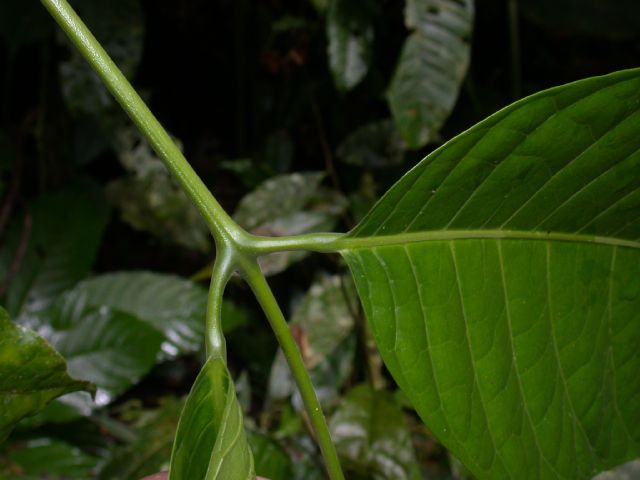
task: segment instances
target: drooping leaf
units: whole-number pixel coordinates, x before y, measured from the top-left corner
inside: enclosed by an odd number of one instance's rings
[[[200,348],[203,340],[207,294],[205,288],[176,276],[147,272],[120,272],[98,276],[79,284],[74,290],[77,295],[83,298],[86,306],[97,309],[104,308],[132,316],[163,334],[165,338],[162,344],[162,350],[165,355],[170,356],[196,351]]]
[[[84,452],[79,448],[62,441],[48,438],[39,438],[27,441],[21,448],[13,449],[8,452],[4,461],[0,460],[0,476],[5,480],[41,479],[46,478],[61,479],[72,478],[76,480],[89,480],[94,478],[93,473],[101,459]]]
[[[48,340],[67,360],[70,373],[78,378],[90,381],[98,387],[95,401],[98,406],[104,405],[136,383],[155,365],[163,338],[163,334],[147,323],[128,313],[103,306],[93,306],[89,304],[86,291],[81,288],[76,288],[61,297],[48,311],[41,314],[29,324]]]
[[[631,70],[577,82],[536,94],[500,111],[437,150],[400,180],[343,241],[343,250],[385,363],[428,427],[479,478],[586,478],[640,454],[640,275],[640,70]]]
[[[390,118],[364,125],[356,130],[338,147],[337,154],[338,158],[348,164],[369,168],[380,168],[399,164],[403,162],[406,145],[395,126]]]
[[[400,408],[395,402],[393,394],[385,391],[375,391],[365,384],[352,389],[344,398],[340,406],[331,419],[330,426],[332,437],[341,458],[348,479],[395,480],[417,480],[421,478],[411,442],[411,436]]]
[[[27,241],[27,250],[14,279],[10,282],[6,297],[6,308],[13,317],[26,317],[36,314],[49,306],[58,295],[70,288],[87,275],[94,261],[108,217],[108,209],[99,187],[91,182],[79,182],[68,188],[58,192],[45,194],[37,198],[29,209],[32,225]],[[20,231],[18,227],[9,233],[6,243],[0,251],[0,271],[4,277],[12,262],[20,241]]]
[[[255,234],[267,236],[281,236],[323,231],[333,228],[339,216],[346,208],[346,200],[342,195],[335,191],[324,188],[320,185],[324,177],[324,173],[310,172],[276,176],[264,182],[241,200],[234,214],[234,218],[242,227]],[[259,258],[261,269],[265,275],[273,275],[284,270],[291,264],[305,257],[306,252],[280,252]]]
[[[79,390],[91,391],[90,385],[86,382],[75,380],[68,375],[66,361],[46,341],[33,332],[12,322],[4,309],[0,308],[0,442],[1,444],[13,428],[23,417],[35,414],[56,397]]]
[[[190,479],[195,480],[253,480],[255,476],[253,457],[245,434],[242,414],[228,370],[220,358],[209,358],[197,378],[190,393],[180,419],[171,458],[170,480]]]
[[[261,476],[270,480],[290,480],[292,477],[292,461],[284,449],[274,440],[263,434],[253,432],[249,432],[248,438],[255,461],[255,468],[256,474]]]
[[[458,91],[467,71],[470,55],[470,39],[472,30],[474,11],[472,0],[407,0],[405,14],[405,23],[412,32],[406,41],[388,91],[388,101],[397,127],[409,147],[416,149],[425,145],[434,138],[452,111],[458,96]]]
[[[347,0],[331,0],[327,21],[328,53],[330,69],[337,88],[342,91],[350,90],[360,83],[367,74],[372,55],[374,35],[373,22],[378,4],[377,0],[362,0],[358,2],[354,2]]]
[[[155,410],[143,412],[134,425],[137,436],[134,441],[115,450],[112,456],[101,469],[98,478],[102,480],[139,480],[144,477],[160,471],[167,470],[180,413],[183,407],[183,402],[174,398],[168,398],[163,400],[159,408]]]
[[[321,403],[334,401],[339,390],[352,373],[355,348],[353,307],[347,303],[356,298],[352,281],[339,275],[324,275],[314,283],[293,311],[290,322],[291,329],[298,341],[301,353]],[[268,397],[273,400],[281,400],[293,395],[293,405],[299,410],[304,408],[283,352],[279,349],[273,364],[269,380]]]

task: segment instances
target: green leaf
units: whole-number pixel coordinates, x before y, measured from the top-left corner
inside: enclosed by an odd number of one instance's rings
[[[20,321],[45,309],[64,291],[70,288],[87,275],[93,264],[108,218],[108,208],[99,187],[91,182],[78,182],[69,188],[40,196],[32,204],[29,210],[32,220],[32,227],[28,238],[27,251],[16,276],[11,282],[6,297],[6,305],[8,312]],[[8,235],[7,243],[3,247],[0,254],[0,271],[4,278],[18,247],[20,233],[19,228],[14,228]]]
[[[337,88],[342,91],[350,90],[360,83],[367,73],[371,61],[374,37],[373,20],[375,16],[378,2],[374,0],[362,0],[358,2],[353,2],[349,0],[331,0],[327,21],[328,52],[330,69]]]
[[[455,106],[460,86],[466,74],[470,56],[470,42],[474,13],[473,0],[407,0],[405,15],[405,24],[413,31],[406,41],[388,91],[388,101],[397,127],[410,148],[416,149],[422,147],[431,141],[441,128]]]
[[[163,355],[171,357],[184,353],[198,351],[202,346],[204,330],[204,317],[206,308],[207,294],[205,289],[194,283],[176,276],[147,272],[121,272],[102,275],[80,283],[74,290],[75,294],[83,298],[85,305],[99,310],[104,309],[129,315],[146,324],[164,335],[165,339],[162,343]]]
[[[0,308],[0,443],[2,443],[19,420],[26,416],[33,415],[43,408],[53,399],[64,394],[80,390],[91,391],[89,383],[72,379],[67,372],[67,366],[63,357],[59,354],[43,339],[30,330],[14,324],[4,309]]]
[[[291,460],[286,452],[278,443],[267,436],[256,432],[250,432],[248,438],[255,461],[255,472],[259,475],[270,480],[290,480],[292,477],[292,464]]]
[[[79,287],[61,297],[48,311],[38,317],[38,324],[34,322],[30,325],[37,329],[67,360],[70,373],[78,378],[90,381],[99,387],[97,392],[95,401],[98,406],[104,405],[136,383],[155,365],[163,338],[161,333],[148,324],[130,314],[103,306],[93,306],[88,303],[86,291]]]
[[[184,405],[182,401],[172,398],[163,399],[160,407],[152,411],[144,411],[134,426],[137,433],[136,439],[132,442],[115,450],[112,456],[100,471],[99,480],[139,480],[144,477],[167,469],[171,453],[180,413]]]
[[[98,465],[100,459],[84,452],[77,447],[58,440],[46,438],[40,438],[29,441],[20,448],[8,452],[6,460],[5,473],[0,469],[3,480],[20,480],[26,478],[44,478],[61,479],[72,478],[76,480],[89,480],[94,477],[92,473]],[[16,474],[10,472],[21,472]]]
[[[428,427],[479,478],[584,478],[640,455],[640,442],[640,272],[640,70],[630,70],[573,83],[536,94],[502,110],[435,151],[398,182],[355,229],[342,240],[343,250],[385,363]]]
[[[234,386],[224,362],[219,358],[209,358],[195,381],[180,419],[171,458],[170,480],[188,479],[193,480],[253,480],[255,476],[253,459],[244,430],[242,412],[234,391]]]
[[[395,401],[392,393],[384,391],[375,391],[365,384],[354,388],[347,394],[342,403],[331,419],[330,426],[332,436],[349,479],[398,480],[417,480],[421,478],[411,442],[411,436],[406,424],[402,411]]]

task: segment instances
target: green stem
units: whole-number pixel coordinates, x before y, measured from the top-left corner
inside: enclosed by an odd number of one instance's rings
[[[116,99],[148,140],[153,148],[197,207],[207,222],[215,237],[232,237],[242,235],[240,228],[236,225],[222,208],[186,160],[182,153],[121,72],[66,0],[41,0],[56,21],[101,78]]]
[[[205,339],[207,358],[210,358],[214,356],[222,358],[225,363],[227,359],[226,343],[222,327],[222,301],[225,288],[233,272],[234,266],[232,250],[224,245],[222,248],[217,248],[216,257],[212,272],[208,300],[206,320],[206,334]]]
[[[331,439],[328,427],[313,386],[306,369],[302,357],[286,321],[270,288],[256,261],[244,262],[241,266],[246,278],[268,319],[288,362],[317,437],[317,441],[321,449],[326,465],[330,480],[345,480],[342,472],[337,453]]]
[[[217,253],[208,300],[206,342],[208,355],[219,355],[226,358],[226,349],[221,326],[221,314],[222,296],[229,277],[234,269],[239,268],[245,275],[265,313],[287,358],[315,431],[331,480],[344,480],[336,451],[331,441],[328,428],[313,387],[299,352],[277,303],[256,261],[257,255],[287,248],[285,244],[297,245],[301,249],[305,244],[318,251],[330,251],[318,243],[319,239],[331,244],[339,235],[313,236],[303,237],[297,242],[289,238],[281,242],[249,235],[228,216],[195,172],[167,133],[89,30],[65,0],[40,0],[99,76],[143,134],[199,210],[207,222],[216,242]]]

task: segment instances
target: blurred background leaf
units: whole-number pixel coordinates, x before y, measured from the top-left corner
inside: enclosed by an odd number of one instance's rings
[[[405,10],[405,24],[412,32],[405,43],[388,92],[389,104],[396,124],[407,144],[414,149],[420,148],[434,139],[455,106],[460,86],[466,74],[470,59],[470,50],[474,8],[472,0],[407,0]]]
[[[133,128],[119,130],[118,139],[118,150],[121,163],[131,174],[112,181],[107,187],[107,198],[120,210],[123,220],[136,229],[150,233],[165,242],[172,242],[178,245],[207,253],[211,248],[211,239],[208,228],[198,211],[168,172],[160,160],[152,150],[147,141]]]
[[[331,0],[327,20],[328,54],[330,68],[337,88],[342,91],[346,91],[355,87],[367,74],[372,57],[373,41],[374,37],[373,20],[377,12],[378,3],[374,0],[363,0],[357,3],[346,0]]]
[[[359,479],[391,480],[416,479],[421,478],[418,464],[415,459],[410,434],[401,411],[390,392],[375,391],[366,385],[359,385],[351,390],[344,398],[339,408],[331,419],[330,426],[333,439],[343,462],[348,478]]]
[[[99,186],[93,182],[82,181],[56,192],[43,194],[35,199],[25,213],[30,225],[26,239],[22,234],[22,220],[18,219],[10,226],[0,254],[0,275],[11,280],[6,289],[4,302],[11,315],[18,317],[18,321],[43,310],[61,293],[74,285],[88,274],[94,262],[108,218],[108,209]],[[14,262],[16,258],[20,259],[19,265]]]
[[[29,329],[14,324],[4,309],[0,308],[0,376],[0,444],[2,444],[16,424],[24,417],[35,414],[46,406],[50,401],[63,394],[80,390],[93,391],[93,386],[86,382],[72,379],[68,374],[65,359],[42,338]]]

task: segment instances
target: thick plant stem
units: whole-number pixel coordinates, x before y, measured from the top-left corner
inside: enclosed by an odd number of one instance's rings
[[[215,236],[232,236],[240,231],[216,200],[192,168],[179,149],[90,31],[78,16],[66,0],[41,0],[44,5],[77,48],[101,78],[113,95],[143,134],[202,214]]]
[[[344,480],[344,478],[335,447],[332,442],[326,420],[322,411],[313,386],[304,364],[303,359],[276,300],[269,286],[256,261],[241,264],[241,269],[267,317],[289,364],[314,430],[326,464],[327,471],[331,480]]]

